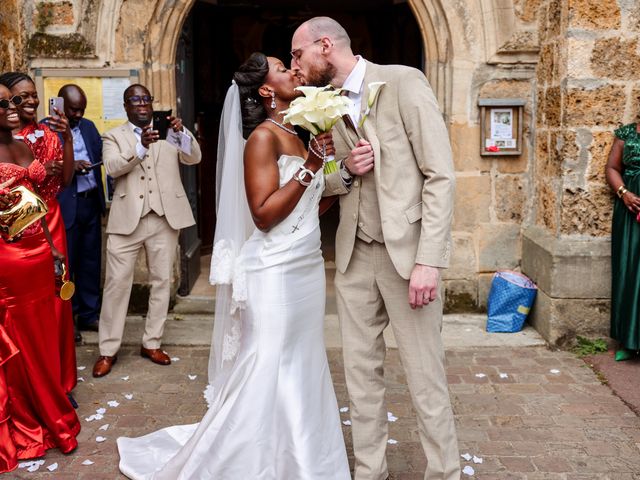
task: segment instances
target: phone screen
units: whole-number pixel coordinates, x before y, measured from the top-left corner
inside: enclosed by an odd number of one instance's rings
[[[49,116],[54,117],[59,117],[58,113],[55,112],[56,107],[58,111],[62,113],[64,112],[64,99],[61,97],[53,97],[49,98]]]
[[[172,110],[165,111],[153,111],[153,130],[159,131],[159,139],[166,139],[169,126],[169,122],[168,117],[171,116]]]

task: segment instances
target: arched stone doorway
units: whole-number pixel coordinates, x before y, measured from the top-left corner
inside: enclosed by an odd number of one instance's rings
[[[296,27],[305,20],[315,15],[329,15],[341,22],[350,33],[354,51],[375,62],[406,64],[423,70],[429,79],[447,117],[451,109],[451,68],[452,46],[446,17],[439,0],[424,3],[418,0],[373,0],[365,6],[356,0],[327,0],[318,10],[293,0],[273,0],[266,2],[191,0],[160,1],[156,4],[145,36],[144,61],[141,78],[159,101],[159,108],[176,108],[189,127],[196,123],[203,150],[203,161],[197,170],[184,168],[183,179],[192,204],[197,211],[198,227],[181,233],[182,261],[182,278],[181,293],[187,293],[199,272],[199,252],[211,249],[215,221],[215,173],[218,121],[225,93],[233,71],[253,51],[259,50],[281,58],[287,62],[291,36]],[[339,210],[337,205],[322,218],[324,257],[331,261]]]

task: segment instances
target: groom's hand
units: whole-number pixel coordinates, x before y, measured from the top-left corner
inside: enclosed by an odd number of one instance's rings
[[[436,299],[438,294],[438,285],[440,276],[440,272],[438,268],[420,264],[416,264],[413,269],[410,277],[409,286],[409,303],[412,309],[421,308],[427,305]]]
[[[374,153],[370,143],[364,139],[360,139],[345,160],[345,165],[350,173],[355,176],[362,176],[374,168]]]

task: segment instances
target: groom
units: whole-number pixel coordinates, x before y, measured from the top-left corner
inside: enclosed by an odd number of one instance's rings
[[[326,195],[340,194],[341,217],[336,236],[336,293],[342,333],[346,381],[350,397],[356,480],[383,480],[389,477],[386,460],[387,422],[383,368],[386,347],[382,331],[390,324],[395,335],[418,420],[420,437],[428,462],[424,479],[454,480],[460,477],[457,441],[444,367],[444,353],[441,339],[442,309],[440,269],[448,267],[450,251],[450,228],[454,197],[454,172],[448,135],[436,99],[423,73],[410,67],[376,65],[352,53],[349,35],[336,21],[327,17],[316,17],[302,24],[292,37],[292,67],[308,85],[341,87],[354,102],[354,110],[334,128],[334,140],[341,171],[327,177]],[[384,82],[372,99],[373,82]],[[359,125],[369,103],[371,108],[363,123]]]

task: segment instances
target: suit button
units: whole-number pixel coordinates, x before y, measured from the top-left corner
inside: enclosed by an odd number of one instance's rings
[[[151,166],[146,167],[149,169],[151,169]]]
[[[144,198],[144,195],[140,195],[139,198],[142,199]]]
[[[356,180],[353,182],[353,186],[356,187],[360,186],[359,185],[359,181],[357,180]]]
[[[352,217],[355,221],[357,217],[357,215],[355,214],[353,214]]]
[[[149,193],[152,193],[152,190],[149,190]]]
[[[362,228],[364,227],[364,223],[363,222],[359,222],[358,225],[358,227]]]
[[[142,181],[143,180],[146,178],[143,176],[140,177]]]

